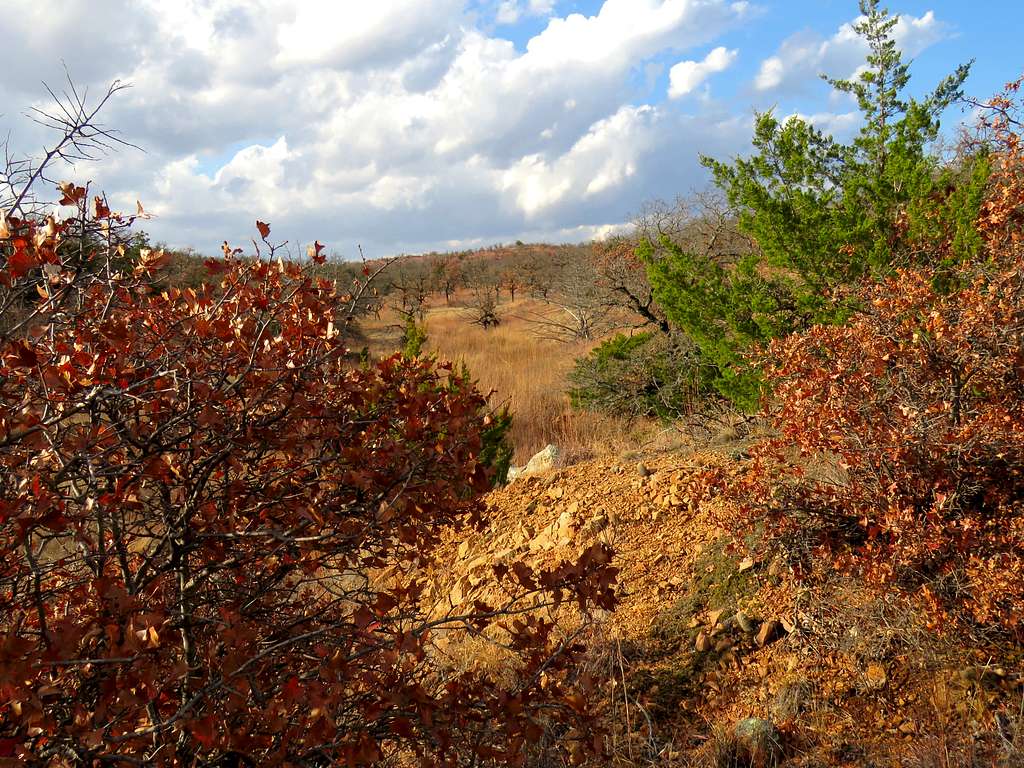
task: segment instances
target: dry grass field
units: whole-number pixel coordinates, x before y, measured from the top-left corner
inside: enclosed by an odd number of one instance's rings
[[[597,342],[566,343],[538,337],[528,318],[541,307],[539,303],[531,299],[506,300],[499,306],[500,326],[488,329],[474,325],[461,295],[455,297],[450,306],[435,298],[425,315],[427,338],[424,350],[440,359],[465,364],[483,392],[491,392],[494,405],[508,404],[514,417],[511,435],[515,450],[515,462],[521,464],[550,443],[559,447],[568,462],[635,450],[658,439],[661,427],[653,422],[637,420],[631,422],[573,409],[567,396],[568,376],[576,359],[586,354]],[[392,354],[400,344],[401,326],[397,314],[387,309],[364,328],[371,342],[371,351],[376,354]]]

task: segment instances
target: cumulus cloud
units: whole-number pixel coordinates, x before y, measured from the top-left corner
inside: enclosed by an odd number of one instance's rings
[[[785,119],[796,118],[812,125],[819,130],[840,140],[846,140],[850,138],[861,124],[862,118],[860,112],[852,111],[843,113],[822,112],[810,114],[796,112],[789,115]]]
[[[652,122],[655,118],[655,111],[651,106],[638,107],[623,107],[614,115],[593,125],[567,152],[549,163],[540,153],[524,157],[502,174],[501,187],[512,193],[516,205],[528,218],[568,198],[585,199],[614,188],[636,173],[637,156],[646,150],[650,142]]]
[[[714,73],[721,72],[729,68],[738,56],[738,51],[728,49],[724,47],[716,47],[701,61],[683,61],[673,66],[669,73],[669,98],[680,98],[692,92]]]
[[[111,191],[114,203],[132,209],[137,198],[158,217],[146,224],[154,239],[214,252],[222,239],[244,244],[256,218],[272,221],[274,232],[295,242],[317,238],[349,256],[360,242],[373,254],[540,237],[572,240],[615,230],[647,197],[670,197],[704,183],[694,149],[721,156],[743,151],[749,136],[749,117],[712,103],[667,102],[650,88],[665,62],[684,60],[669,73],[672,95],[682,96],[731,64],[736,52],[719,46],[703,59],[693,56],[751,17],[750,5],[726,0],[605,0],[591,13],[559,13],[564,5],[550,0],[377,0],[371,3],[313,0],[93,0],[50,13],[37,0],[5,0],[0,30],[6,43],[0,50],[0,98],[7,106],[0,130],[12,129],[26,149],[42,145],[34,125],[18,118],[18,105],[33,106],[40,95],[37,80],[60,81],[62,55],[76,81],[97,90],[116,77],[133,83],[104,113],[104,120],[147,151],[117,153],[96,166],[80,167],[67,174]],[[506,28],[488,26],[503,10],[532,21],[530,39],[505,39]]]
[[[866,44],[853,28],[859,19],[842,25],[832,36],[826,39],[812,32],[800,32],[786,39],[775,54],[762,62],[754,81],[755,89],[762,92],[773,91],[798,90],[822,73],[833,77],[846,78],[853,76],[863,61],[867,52]],[[900,15],[892,34],[905,56],[914,57],[928,47],[945,38],[949,33],[948,26],[937,19],[931,10],[920,17]]]
[[[524,18],[528,17],[547,16],[553,13],[555,6],[555,0],[500,0],[496,15],[496,22],[501,25],[512,25]]]
[[[406,0],[374,0],[370,2],[338,2],[334,0],[297,0],[293,19],[280,25],[277,36],[277,62],[283,66],[298,63],[313,63],[320,66],[361,69],[371,65],[391,64],[404,59],[441,39],[455,27],[463,5],[462,0],[431,0],[427,2],[410,2]]]

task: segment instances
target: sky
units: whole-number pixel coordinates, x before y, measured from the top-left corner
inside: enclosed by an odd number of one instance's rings
[[[338,258],[445,250],[522,241],[569,242],[601,237],[623,229],[647,201],[690,194],[708,186],[699,155],[727,158],[748,152],[753,119],[757,111],[802,116],[842,138],[858,128],[855,103],[830,89],[819,76],[849,77],[863,61],[865,50],[850,28],[859,13],[854,0],[68,0],[4,0],[0,22],[0,129],[15,152],[37,153],[51,139],[25,115],[50,103],[42,82],[60,88],[67,73],[94,97],[115,79],[132,85],[106,106],[100,120],[137,146],[59,172],[71,180],[105,190],[115,209],[134,211],[138,199],[154,217],[143,225],[154,241],[216,254],[222,241],[246,245],[258,219],[270,222],[274,240],[288,240],[301,255],[305,244],[317,238]],[[911,92],[921,96],[960,63],[975,60],[966,93],[987,98],[1024,71],[1018,31],[1024,27],[1024,4],[1007,0],[890,0],[899,46],[913,62]],[[948,129],[971,116],[958,106],[944,117]]]

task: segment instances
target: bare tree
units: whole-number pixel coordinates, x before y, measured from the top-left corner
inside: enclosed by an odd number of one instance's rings
[[[648,279],[646,267],[637,252],[637,243],[635,239],[626,237],[617,237],[603,243],[595,244],[591,259],[596,280],[607,292],[607,301],[610,306],[617,306],[638,318],[635,327],[653,327],[665,336],[671,335],[671,328],[667,319],[656,302],[652,285]]]
[[[488,284],[478,284],[472,287],[471,298],[467,307],[467,313],[472,323],[488,329],[498,326],[501,322],[501,318],[498,312],[498,294],[496,285]]]
[[[464,277],[462,271],[461,259],[456,254],[444,254],[433,258],[431,266],[431,273],[435,288],[444,293],[446,305],[450,305],[453,295],[460,284],[464,282]]]
[[[88,101],[86,92],[80,92],[69,76],[66,89],[58,93],[44,84],[55,103],[48,109],[33,108],[29,116],[34,122],[56,133],[56,140],[38,156],[14,157],[8,138],[3,144],[4,160],[0,173],[0,270],[7,276],[0,284],[0,343],[23,334],[31,325],[43,320],[56,325],[76,311],[88,286],[108,280],[119,271],[129,247],[135,247],[151,267],[165,257],[163,252],[140,248],[127,232],[136,219],[147,217],[141,205],[131,215],[111,211],[104,195],[90,196],[89,188],[59,182],[51,175],[58,167],[96,160],[114,148],[135,146],[96,120],[99,112],[125,85],[115,80],[95,103]],[[75,214],[59,221],[52,204],[39,200],[34,193],[41,181],[58,185],[62,194],[61,205],[75,209]],[[19,242],[30,243],[34,248],[19,247]]]
[[[396,267],[391,269],[387,289],[390,305],[395,312],[400,315],[404,323],[411,319],[422,322],[425,315],[427,301],[431,293],[431,277],[427,264],[406,256],[396,259]]]
[[[633,239],[638,243],[647,242],[653,246],[652,259],[660,258],[662,244],[667,241],[725,264],[732,264],[758,247],[753,240],[739,231],[737,214],[717,190],[706,190],[687,197],[679,197],[671,204],[658,200],[646,203],[634,219]]]
[[[60,183],[48,174],[58,162],[73,166],[77,162],[94,162],[111,150],[121,147],[140,148],[120,137],[119,132],[100,124],[97,119],[99,113],[116,94],[130,86],[116,80],[109,86],[103,96],[94,103],[89,103],[87,89],[80,92],[68,74],[66,88],[58,94],[47,84],[42,84],[54,102],[49,109],[32,108],[28,116],[36,123],[56,133],[58,138],[40,157],[30,156],[17,157],[12,154],[9,138],[0,143],[4,154],[4,163],[0,173],[0,208],[7,217],[25,218],[42,214],[44,207],[35,197],[34,192],[39,182]]]
[[[592,267],[588,260],[576,259],[562,267],[555,289],[549,291],[543,308],[525,315],[534,333],[540,337],[566,342],[594,340],[615,325],[615,318],[610,314],[613,310],[609,292],[595,278]]]

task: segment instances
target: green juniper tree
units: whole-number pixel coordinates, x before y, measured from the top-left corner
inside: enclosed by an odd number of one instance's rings
[[[940,129],[939,116],[958,99],[971,65],[961,65],[922,100],[906,95],[911,73],[892,35],[898,20],[872,0],[860,0],[861,17],[853,26],[870,51],[861,72],[849,80],[824,78],[833,88],[855,97],[863,122],[858,136],[847,145],[795,116],[781,123],[771,112],[756,115],[752,156],[727,162],[701,157],[736,213],[738,228],[758,245],[754,252],[728,264],[668,242],[642,244],[655,294],[669,319],[690,336],[715,372],[710,383],[717,391],[747,410],[756,406],[760,389],[759,374],[746,362],[745,353],[756,344],[814,324],[842,322],[850,311],[836,290],[887,273],[897,266],[938,258],[958,260],[974,255],[979,247],[973,227],[989,170],[982,156],[953,166],[931,151]]]

